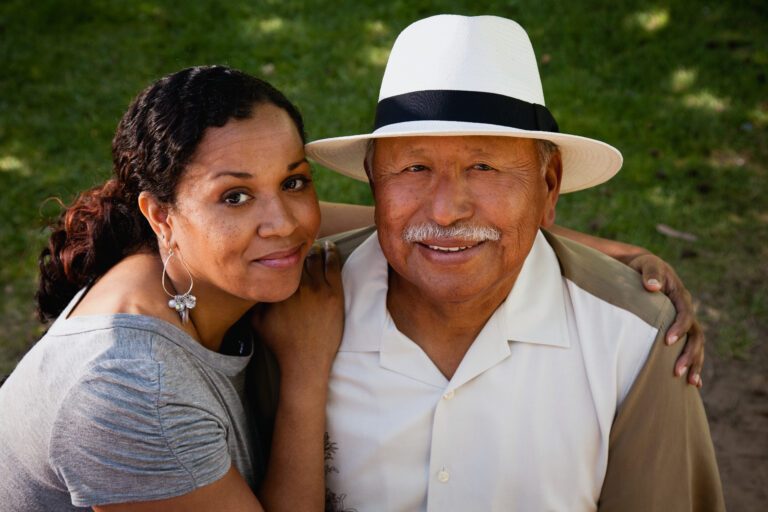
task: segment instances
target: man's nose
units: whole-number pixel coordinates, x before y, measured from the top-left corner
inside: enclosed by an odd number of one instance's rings
[[[286,237],[292,234],[298,228],[298,223],[289,205],[287,205],[283,199],[277,196],[267,198],[262,198],[256,199],[263,202],[262,208],[259,210],[260,220],[257,230],[257,234],[262,238],[275,237]]]
[[[472,196],[466,176],[460,172],[455,173],[443,174],[435,177],[434,185],[429,192],[431,204],[431,219],[438,224],[447,226],[461,220],[471,218],[474,213],[474,208]]]

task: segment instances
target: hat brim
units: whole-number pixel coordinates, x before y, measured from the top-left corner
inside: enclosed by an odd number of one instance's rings
[[[306,152],[308,157],[336,172],[361,181],[368,181],[363,164],[368,140],[382,138],[424,136],[502,136],[548,140],[558,145],[562,156],[563,172],[560,193],[579,191],[606,182],[620,170],[623,160],[621,153],[614,147],[603,142],[581,136],[543,131],[531,131],[495,125],[465,122],[441,121],[411,121],[389,125],[369,134],[322,139],[306,144]]]

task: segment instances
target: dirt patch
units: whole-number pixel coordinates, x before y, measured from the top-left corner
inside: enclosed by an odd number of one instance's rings
[[[768,505],[768,395],[768,346],[763,339],[754,346],[745,360],[726,359],[712,355],[703,373],[704,385],[702,393],[709,419],[712,436],[716,452],[728,510],[736,512],[747,511],[764,511]]]

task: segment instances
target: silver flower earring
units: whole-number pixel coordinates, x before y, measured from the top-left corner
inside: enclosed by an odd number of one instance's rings
[[[169,249],[168,255],[163,262],[162,282],[162,286],[166,294],[171,298],[168,302],[169,307],[176,310],[184,324],[188,323],[189,319],[189,310],[193,309],[196,305],[196,297],[191,294],[193,287],[193,280],[192,275],[180,253],[179,260],[189,276],[190,282],[188,290],[183,294],[173,294],[169,292],[166,286],[166,282],[167,266],[170,260],[174,255],[173,249]]]

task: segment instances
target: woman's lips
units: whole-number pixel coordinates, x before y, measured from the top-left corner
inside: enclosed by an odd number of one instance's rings
[[[274,252],[257,258],[254,262],[271,268],[289,268],[301,262],[301,250],[304,244],[300,244],[290,249]]]

